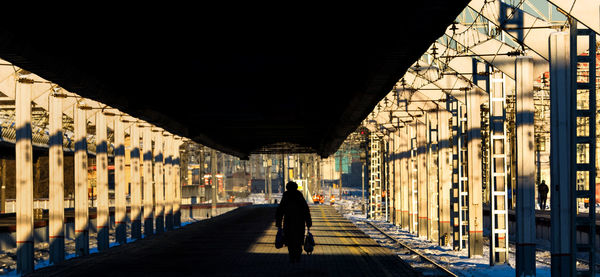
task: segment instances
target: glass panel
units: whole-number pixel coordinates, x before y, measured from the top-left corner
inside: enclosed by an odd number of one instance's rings
[[[589,136],[589,117],[577,117],[577,136],[583,137],[584,136]]]
[[[580,83],[588,83],[589,81],[589,63],[585,62],[581,62],[577,63],[577,82]]]
[[[577,92],[577,109],[580,110],[588,110],[589,108],[589,90],[587,89],[578,89]]]
[[[576,161],[578,164],[584,164],[589,163],[589,148],[590,148],[589,144],[584,144],[586,143],[582,144],[577,144],[577,148]]]

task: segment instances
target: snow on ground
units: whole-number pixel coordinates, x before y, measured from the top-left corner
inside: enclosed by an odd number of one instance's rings
[[[449,247],[439,246],[438,244],[430,242],[384,221],[379,221],[368,219],[358,210],[352,210],[344,209],[347,211],[344,215],[367,234],[383,245],[395,251],[398,250],[397,246],[387,245],[379,232],[370,227],[366,222],[371,222],[375,224],[392,236],[407,244],[412,248],[426,255],[440,264],[447,267],[453,272],[460,276],[471,277],[502,276],[515,276],[514,259],[514,254],[509,255],[509,265],[489,266],[489,246],[484,244],[483,257],[468,258],[468,250],[454,251]],[[537,264],[537,276],[545,277],[550,275],[550,266],[539,262]]]

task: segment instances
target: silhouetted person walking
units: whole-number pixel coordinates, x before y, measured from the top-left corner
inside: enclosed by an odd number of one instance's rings
[[[276,216],[276,226],[281,229],[283,221],[283,230],[285,238],[285,242],[288,248],[290,262],[299,262],[302,252],[302,247],[305,231],[305,224],[309,229],[312,225],[312,222],[309,208],[306,201],[301,192],[297,191],[298,185],[294,182],[288,182],[286,185],[286,190],[283,194],[281,201],[277,209]]]
[[[545,180],[541,180],[543,181],[538,185],[538,195],[540,204],[540,208],[541,210],[545,210],[546,206],[547,196],[549,189],[547,185],[545,184]]]

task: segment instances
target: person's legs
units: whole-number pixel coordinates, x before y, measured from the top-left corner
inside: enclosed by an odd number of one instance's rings
[[[541,205],[541,210],[545,210],[546,208],[546,204],[547,198],[542,198],[541,201],[542,202]]]
[[[299,245],[298,247],[294,249],[293,257],[296,262],[300,261],[300,259],[302,252],[302,245]]]

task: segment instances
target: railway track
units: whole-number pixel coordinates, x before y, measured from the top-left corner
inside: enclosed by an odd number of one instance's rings
[[[392,248],[400,258],[412,266],[416,270],[425,276],[450,276],[457,277],[457,275],[427,256],[417,251],[401,241],[393,237],[377,226],[370,222],[366,222],[370,227],[382,234],[384,238],[391,242]]]
[[[381,234],[387,239],[393,242],[392,244],[400,245],[395,250],[399,256],[417,270],[428,276],[458,276],[448,269],[425,255],[413,249],[409,246],[401,241],[391,236],[383,230],[371,222],[364,222],[369,226]],[[543,258],[543,255],[536,255],[536,262],[550,266],[551,264],[549,258]],[[581,264],[582,267],[588,267],[588,263],[587,260],[581,259],[577,259],[578,264]],[[536,252],[540,254],[550,252],[547,250],[536,248]],[[508,252],[514,255],[516,254],[515,250],[511,248]],[[597,270],[600,271],[600,264],[595,264]],[[514,247],[514,242],[510,242],[509,244]],[[433,267],[437,270],[432,270]],[[485,242],[489,244],[489,241]]]

